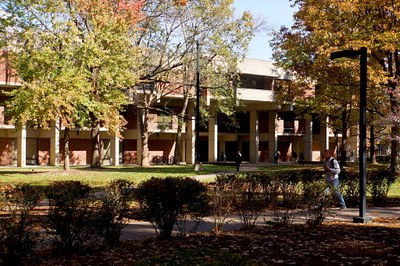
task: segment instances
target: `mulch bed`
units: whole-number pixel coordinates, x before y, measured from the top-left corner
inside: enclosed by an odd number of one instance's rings
[[[161,261],[168,261],[178,251],[184,250],[191,252],[201,250],[212,250],[239,255],[249,261],[251,265],[373,265],[400,265],[400,217],[396,218],[379,218],[368,224],[356,224],[348,222],[327,222],[322,225],[313,227],[302,224],[293,224],[285,226],[268,225],[249,230],[240,230],[225,232],[217,235],[210,233],[199,233],[188,236],[176,237],[167,240],[163,240],[152,237],[146,239],[122,242],[116,247],[112,248],[100,246],[83,249],[72,254],[62,254],[50,249],[38,251],[35,256],[25,260],[23,264],[30,265],[133,265],[147,258],[161,257]],[[212,259],[208,255],[201,258],[202,265],[213,265]],[[176,260],[173,265],[185,265]]]

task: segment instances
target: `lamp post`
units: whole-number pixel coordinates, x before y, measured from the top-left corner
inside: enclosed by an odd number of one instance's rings
[[[200,43],[199,40],[196,40],[196,105],[195,136],[195,163],[194,170],[197,171],[201,170],[200,164],[199,141],[200,116],[200,46],[199,48]]]
[[[352,59],[356,58],[360,60],[360,104],[359,127],[360,132],[359,139],[359,193],[360,193],[359,197],[360,202],[359,213],[359,217],[353,217],[353,222],[358,223],[365,223],[369,222],[372,218],[366,217],[366,106],[367,84],[367,47],[362,47],[358,50],[345,50],[331,53],[330,56],[331,60],[348,58]]]

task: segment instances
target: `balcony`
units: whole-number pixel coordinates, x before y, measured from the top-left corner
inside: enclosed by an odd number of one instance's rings
[[[251,101],[274,102],[273,91],[269,90],[259,89],[239,88],[237,90],[237,96],[236,96],[238,100]]]

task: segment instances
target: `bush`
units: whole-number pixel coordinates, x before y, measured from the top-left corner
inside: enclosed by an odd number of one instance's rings
[[[334,200],[334,193],[330,193],[327,195],[324,194],[324,190],[326,189],[326,184],[325,180],[316,180],[309,182],[305,182],[303,186],[303,200],[306,210],[306,223],[312,225],[320,225],[325,219],[328,213],[328,208],[333,204]]]
[[[215,185],[211,189],[211,203],[213,212],[214,222],[214,232],[217,233],[223,230],[223,226],[228,216],[235,210],[234,199],[236,195],[233,192],[233,186],[236,175],[234,174],[226,174],[222,175],[216,175],[216,181]]]
[[[4,211],[6,213],[0,217],[0,252],[2,260],[1,265],[13,265],[18,264],[21,258],[31,253],[36,242],[37,234],[34,230],[35,224],[31,212],[42,198],[42,191],[36,187],[26,185],[17,186],[15,187],[7,186],[0,188],[0,211]]]
[[[239,213],[243,222],[243,228],[249,228],[254,227],[256,221],[260,215],[267,207],[276,202],[278,195],[278,183],[274,180],[272,176],[267,175],[265,172],[249,172],[243,175],[238,175],[235,184],[235,190],[232,192],[236,195],[234,204],[235,208]]]
[[[69,252],[79,247],[85,240],[89,239],[91,228],[91,224],[90,191],[90,187],[78,181],[60,181],[54,182],[46,189],[46,195],[49,200],[50,207],[48,215],[48,225],[50,234],[56,235],[55,244],[60,247],[64,251]]]
[[[199,182],[190,178],[186,178],[181,181],[180,197],[183,204],[183,208],[178,217],[176,224],[180,234],[185,234],[188,232],[195,232],[205,216],[210,214],[210,208],[209,201],[210,201],[207,188],[206,186]],[[187,229],[187,225],[188,221],[193,222],[193,227],[189,230]]]
[[[190,213],[197,217],[201,217],[207,214],[208,205],[207,188],[199,182],[190,178],[168,177],[164,179],[154,177],[149,180],[145,181],[139,185],[134,196],[139,203],[139,213],[143,218],[151,223],[155,229],[157,234],[162,238],[166,238],[171,237],[174,225],[179,218],[187,217]]]
[[[346,177],[345,179],[340,181],[341,186],[342,194],[346,202],[346,206],[349,207],[355,207],[359,205],[359,175],[359,171],[349,170],[347,168],[346,173]]]
[[[293,222],[297,214],[297,210],[300,206],[302,202],[302,192],[300,184],[301,178],[302,178],[298,171],[284,171],[280,172],[275,172],[277,183],[278,181],[279,189],[282,199],[277,205],[274,209],[274,219],[277,223],[284,224],[288,224]]]
[[[372,197],[373,204],[380,204],[384,203],[387,199],[389,190],[392,185],[396,182],[397,178],[397,173],[393,171],[387,170],[377,170],[368,172],[367,179],[367,188]]]
[[[93,221],[92,225],[94,228],[94,232],[102,236],[108,245],[115,245],[119,240],[122,233],[122,230],[125,224],[123,219],[129,210],[129,202],[132,200],[134,188],[133,183],[126,180],[117,180],[110,183],[104,194],[100,199],[93,212]]]

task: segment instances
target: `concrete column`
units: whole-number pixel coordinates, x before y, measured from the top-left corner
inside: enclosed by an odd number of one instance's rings
[[[269,113],[269,131],[268,136],[269,136],[268,140],[269,144],[269,161],[272,162],[274,161],[273,154],[274,156],[274,152],[278,149],[278,135],[276,123],[277,119],[277,112],[271,111]]]
[[[186,144],[185,146],[186,150],[185,155],[186,153],[186,162],[189,164],[194,164],[195,162],[194,157],[195,159],[195,133],[194,135],[195,129],[195,118],[193,115],[193,107],[191,104],[188,108],[188,117],[192,119],[187,120],[186,137]]]
[[[211,115],[211,116],[208,122],[208,161],[211,162],[216,162],[218,158],[218,131],[217,116],[216,112],[214,108],[212,108]]]
[[[322,122],[320,131],[321,133],[320,139],[321,147],[321,155],[324,150],[329,149],[329,129],[328,125],[329,119],[327,116],[325,123],[323,123]]]
[[[308,120],[308,118],[305,122],[305,127],[304,146],[304,150],[305,160],[307,161],[309,161],[313,160],[312,154],[313,140],[312,124],[312,120]]]
[[[60,152],[60,145],[59,147],[60,139],[60,132],[59,123],[55,121],[52,121],[50,131],[51,129],[50,138],[50,165],[55,166],[57,166],[59,164]]]
[[[181,154],[181,162],[186,162],[186,141],[184,140],[182,141],[181,142],[181,148],[180,152]]]
[[[25,167],[26,165],[26,142],[27,132],[25,127],[22,128],[22,129],[18,131],[17,138],[17,166],[20,167]]]
[[[142,152],[142,143],[141,134],[140,125],[139,121],[143,119],[140,115],[140,112],[137,112],[137,129],[136,140],[137,144],[136,157],[136,164],[140,165],[141,164]]]
[[[116,134],[114,135],[112,135],[110,141],[110,147],[111,165],[118,166],[119,164],[119,140],[120,142],[118,135]]]
[[[254,163],[258,163],[259,140],[259,122],[258,111],[254,110],[250,111],[250,162]]]

